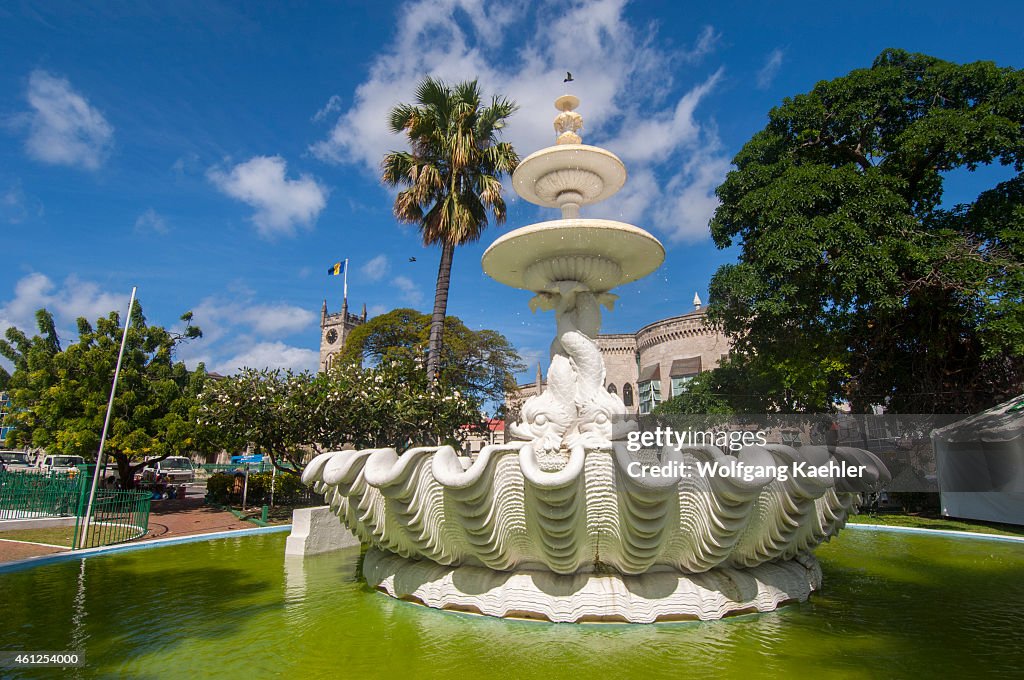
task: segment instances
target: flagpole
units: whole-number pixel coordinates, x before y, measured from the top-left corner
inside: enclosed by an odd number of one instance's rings
[[[347,277],[349,266],[349,260],[347,257],[344,261],[344,274],[343,297],[347,301]]]
[[[131,315],[137,288],[133,286],[128,311],[125,317],[125,324],[111,389],[99,446],[95,468],[86,513],[82,525],[82,529],[79,539],[79,547],[85,547],[91,517],[100,474],[103,464],[104,446],[108,431],[116,390],[129,328],[131,320]]]

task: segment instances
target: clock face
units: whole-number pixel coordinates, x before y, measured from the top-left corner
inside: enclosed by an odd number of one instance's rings
[[[338,334],[336,330],[332,328],[327,332],[326,337],[327,341],[332,344],[336,342],[338,338]]]

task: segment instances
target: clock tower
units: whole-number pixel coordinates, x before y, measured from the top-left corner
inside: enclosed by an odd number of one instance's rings
[[[361,315],[351,314],[348,310],[347,298],[344,298],[341,312],[333,313],[328,313],[327,303],[324,299],[321,314],[321,335],[319,365],[318,371],[323,371],[330,367],[343,348],[350,332],[356,327],[366,322],[367,314],[365,303],[363,306]]]

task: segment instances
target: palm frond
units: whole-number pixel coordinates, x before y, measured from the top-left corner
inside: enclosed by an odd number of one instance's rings
[[[387,185],[407,187],[395,197],[394,212],[399,221],[419,223],[424,243],[455,246],[479,239],[487,226],[490,212],[498,224],[504,221],[506,212],[500,178],[512,172],[519,160],[511,144],[496,140],[505,120],[517,109],[516,103],[496,95],[485,105],[478,82],[473,80],[450,85],[428,76],[418,86],[415,93],[416,104],[402,104],[391,110],[389,123],[392,131],[404,134],[410,146],[410,152],[391,152],[381,161],[382,179]]]

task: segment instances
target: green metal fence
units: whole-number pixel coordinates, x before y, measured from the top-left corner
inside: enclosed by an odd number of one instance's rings
[[[80,498],[86,481],[84,475],[61,473],[42,474],[22,471],[0,471],[0,519],[24,519],[50,517],[72,516],[76,513]]]
[[[83,540],[82,531],[88,500],[88,488],[80,498],[73,541],[73,549],[87,548],[129,541],[142,537],[148,530],[148,522],[152,496],[150,492],[103,489],[97,489],[87,532]]]
[[[16,471],[0,471],[0,519],[20,519],[70,517],[76,517],[72,546],[73,550],[129,541],[141,537],[147,533],[152,494],[148,492],[105,489],[97,489],[88,531],[83,541],[81,536],[91,483],[90,475],[57,473],[45,474]]]

